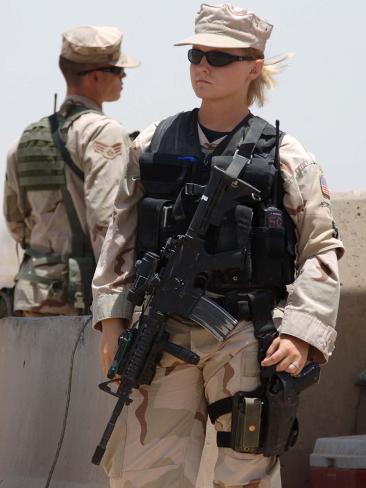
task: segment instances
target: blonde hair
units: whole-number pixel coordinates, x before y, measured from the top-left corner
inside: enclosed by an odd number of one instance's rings
[[[247,100],[249,106],[255,103],[261,108],[264,104],[266,99],[265,92],[275,87],[277,84],[276,76],[286,67],[285,61],[294,55],[291,53],[286,53],[286,54],[264,61],[264,64],[261,73],[258,78],[257,78],[250,83],[248,90]],[[245,55],[253,56],[256,59],[263,59],[264,57],[262,52],[256,49],[249,48],[245,50]]]

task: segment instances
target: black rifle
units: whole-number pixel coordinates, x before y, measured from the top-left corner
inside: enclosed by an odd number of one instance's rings
[[[146,253],[141,261],[137,261],[135,282],[129,292],[128,299],[135,305],[142,305],[147,294],[149,296],[148,307],[141,317],[137,326],[127,330],[120,336],[118,350],[108,374],[111,381],[99,385],[101,389],[118,397],[118,401],[102,437],[93,455],[92,462],[99,465],[116,422],[125,404],[129,405],[131,390],[142,384],[150,384],[154,378],[156,367],[164,351],[169,353],[190,364],[197,364],[200,357],[191,351],[169,342],[169,335],[165,328],[168,317],[174,314],[190,319],[210,331],[221,342],[236,325],[237,321],[224,309],[205,296],[205,285],[212,271],[240,266],[244,258],[245,249],[232,252],[211,254],[206,251],[206,235],[210,226],[220,226],[226,212],[235,206],[239,198],[260,199],[260,191],[238,178],[240,173],[248,160],[236,153],[226,171],[214,165],[209,182],[195,212],[188,230],[184,235],[169,239],[159,256],[150,252]],[[116,394],[108,387],[118,374],[121,378]]]

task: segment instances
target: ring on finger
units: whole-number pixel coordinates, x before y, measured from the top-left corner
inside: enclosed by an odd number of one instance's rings
[[[296,363],[292,363],[287,367],[289,368],[298,370],[299,368],[299,367]]]

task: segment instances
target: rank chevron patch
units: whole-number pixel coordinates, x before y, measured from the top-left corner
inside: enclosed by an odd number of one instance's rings
[[[119,155],[122,154],[122,145],[121,143],[117,143],[112,145],[108,145],[103,143],[99,141],[95,141],[94,144],[94,148],[95,152],[102,154],[106,159],[113,159]]]

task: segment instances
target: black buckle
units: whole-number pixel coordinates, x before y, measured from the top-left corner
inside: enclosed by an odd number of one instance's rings
[[[190,196],[202,196],[204,193],[206,186],[204,185],[200,185],[193,183],[187,183],[186,182],[184,191],[185,195]]]

